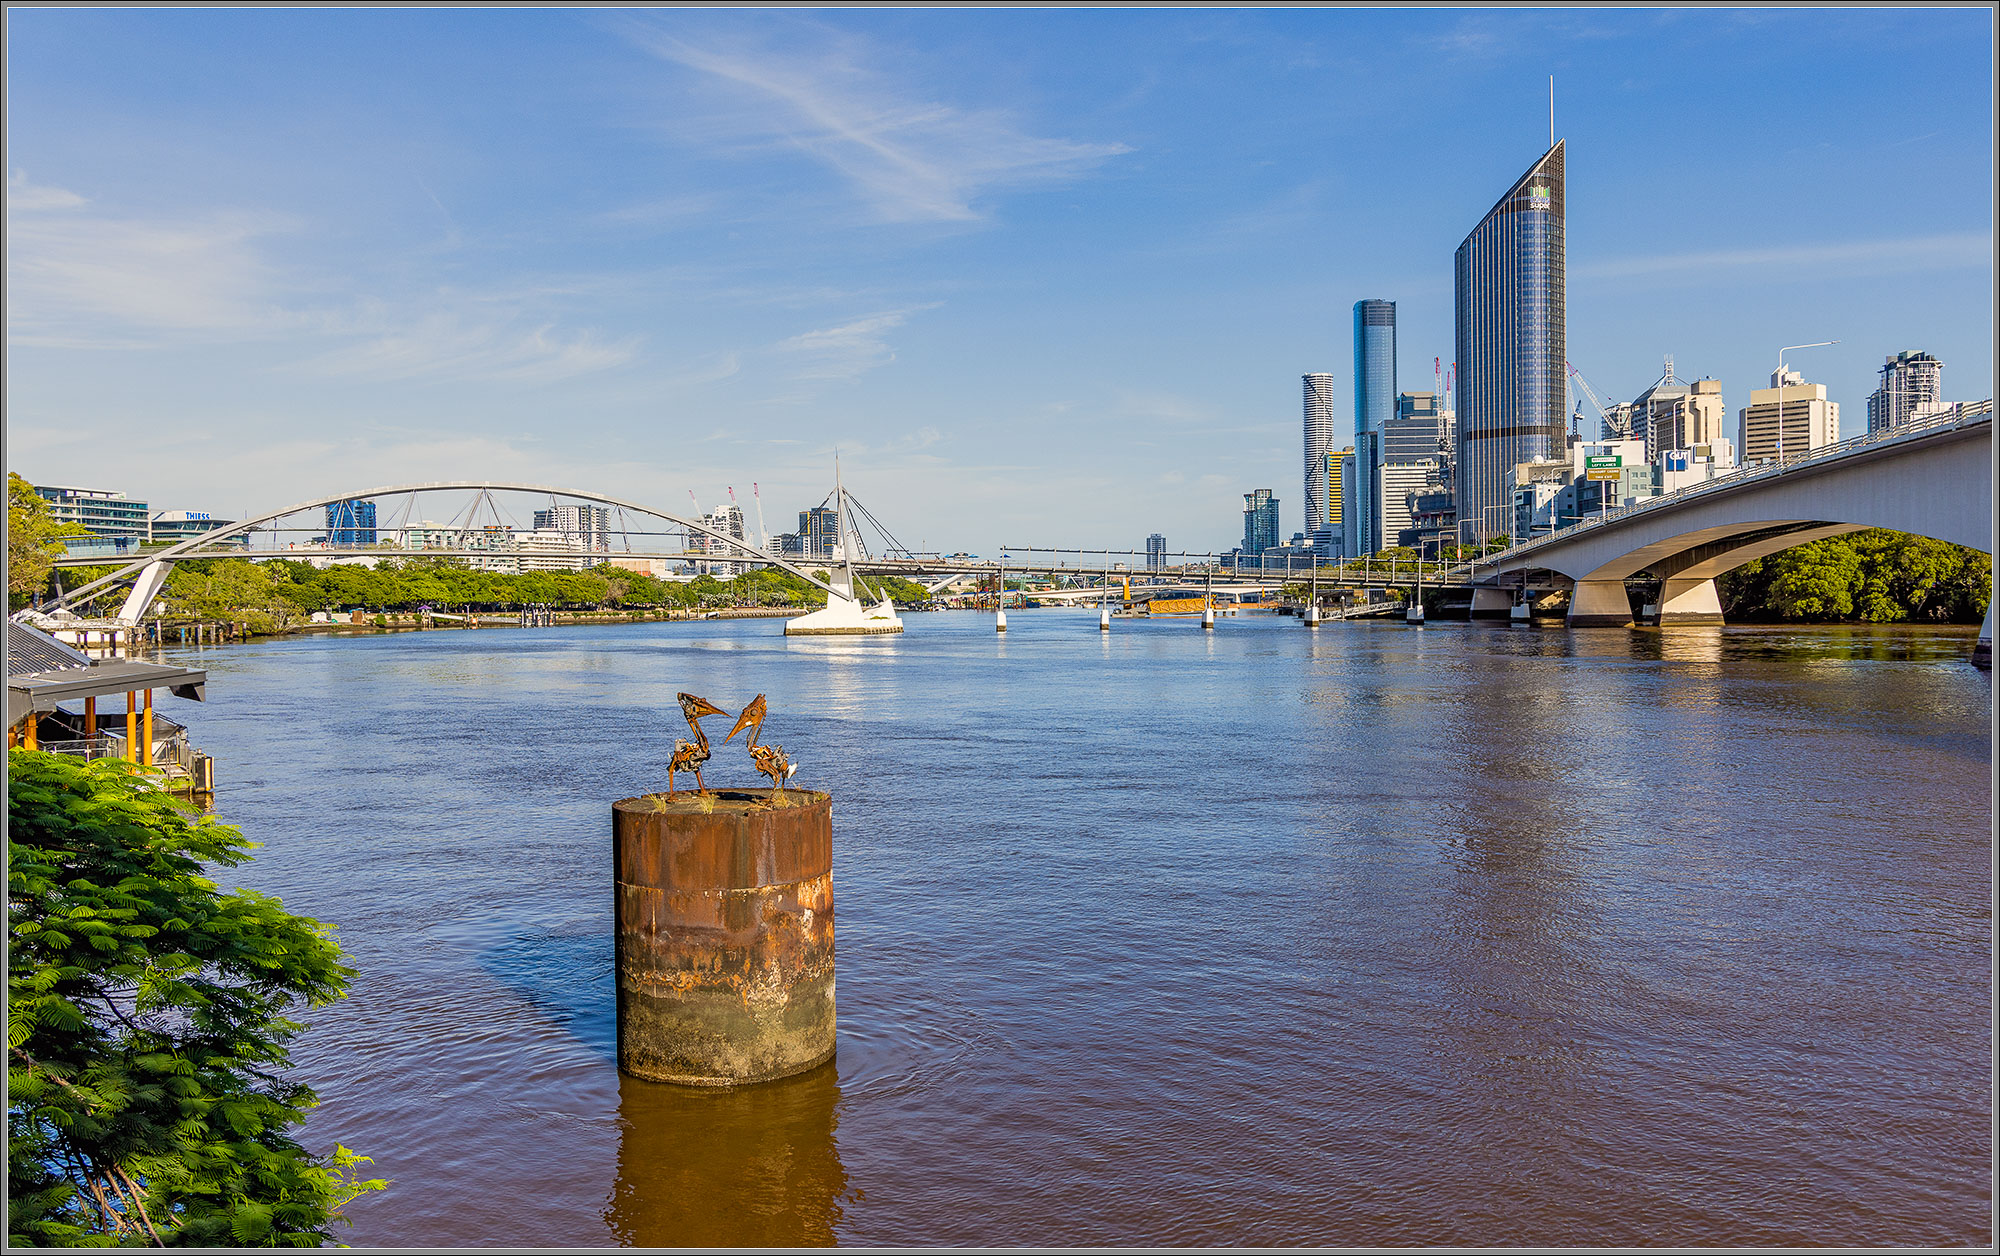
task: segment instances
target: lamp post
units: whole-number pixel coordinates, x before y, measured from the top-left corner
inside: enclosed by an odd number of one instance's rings
[[[1784,380],[1785,366],[1784,355],[1791,350],[1808,347],[1823,347],[1841,343],[1837,340],[1831,341],[1781,347],[1778,358],[1778,369],[1774,384],[1778,393],[1777,430],[1776,448],[1777,460],[1782,464],[1783,456]],[[1810,450],[1810,439],[1808,435],[1808,444]]]

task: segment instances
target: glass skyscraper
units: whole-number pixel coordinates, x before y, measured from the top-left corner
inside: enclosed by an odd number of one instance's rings
[[[349,499],[328,504],[325,508],[327,544],[333,547],[371,546],[377,543],[376,516],[376,503],[368,500]]]
[[[1560,140],[1506,192],[1457,249],[1455,266],[1457,453],[1455,498],[1461,538],[1496,535],[1506,529],[1500,506],[1511,507],[1515,465],[1563,457],[1566,433],[1564,174],[1564,144]]]
[[[1258,489],[1244,495],[1244,536],[1242,549],[1246,556],[1259,556],[1265,550],[1279,545],[1279,515],[1278,502],[1269,489]]]
[[[1382,300],[1361,300],[1353,306],[1354,326],[1353,356],[1355,380],[1356,509],[1347,524],[1350,534],[1349,553],[1361,556],[1387,547],[1381,529],[1380,436],[1385,426],[1395,420],[1398,395],[1396,367],[1396,303]]]

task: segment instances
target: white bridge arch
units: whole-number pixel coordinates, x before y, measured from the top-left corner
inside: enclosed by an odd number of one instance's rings
[[[158,592],[173,564],[185,558],[217,556],[201,553],[222,541],[244,535],[288,517],[342,502],[449,492],[517,493],[610,506],[671,524],[674,528],[722,542],[735,552],[722,554],[723,560],[753,562],[777,567],[834,596],[839,591],[798,565],[756,548],[743,540],[673,513],[605,494],[545,485],[495,481],[435,481],[334,494],[312,499],[228,525],[131,559],[116,571],[60,594],[41,609],[61,609],[128,581],[133,584],[117,618],[137,622]],[[276,551],[269,554],[236,551],[228,556],[283,558],[306,556],[296,551]],[[359,548],[352,552],[363,556],[371,551]]]

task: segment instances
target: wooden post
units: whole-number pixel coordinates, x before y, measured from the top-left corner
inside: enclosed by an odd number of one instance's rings
[[[25,748],[29,750],[38,750],[37,726],[39,719],[39,713],[31,710],[25,724],[24,740]]]
[[[129,761],[137,762],[137,743],[138,739],[137,716],[137,691],[128,691],[128,708],[126,716],[126,757]]]
[[[94,738],[97,732],[97,725],[95,697],[86,697],[84,705],[84,734],[87,739]]]
[[[149,688],[145,691],[143,725],[143,735],[140,762],[145,765],[152,766],[154,733],[153,690]]]

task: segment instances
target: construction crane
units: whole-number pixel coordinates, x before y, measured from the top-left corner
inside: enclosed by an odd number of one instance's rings
[[[1590,402],[1599,412],[1602,424],[1601,433],[1607,436],[1614,434],[1619,425],[1612,420],[1607,408],[1598,395],[1576,368],[1566,361],[1565,365],[1567,372]],[[1576,436],[1582,407],[1579,401],[1576,415],[1572,416],[1572,436]]]
[[[770,538],[765,526],[761,503],[761,496],[757,482],[753,482],[753,500],[756,507],[757,521],[761,546],[768,550]]]

